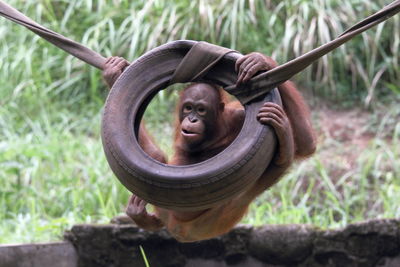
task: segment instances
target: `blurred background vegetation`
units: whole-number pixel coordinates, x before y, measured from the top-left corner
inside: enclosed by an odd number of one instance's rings
[[[76,223],[93,222],[105,223],[122,211],[129,195],[110,171],[103,154],[99,133],[102,108],[107,92],[99,70],[89,66],[47,43],[26,29],[0,17],[0,243],[56,240],[61,238],[63,231]],[[320,141],[319,150],[314,157],[296,165],[282,181],[255,201],[243,222],[256,224],[273,223],[308,223],[323,227],[334,227],[369,218],[400,217],[400,145],[400,51],[400,16],[398,15],[351,41],[320,60],[295,78],[311,105],[314,120]],[[58,0],[9,0],[8,3],[41,24],[89,47],[105,56],[118,55],[132,61],[146,51],[166,42],[179,39],[202,40],[235,49],[243,53],[258,51],[274,57],[281,63],[300,55],[334,38],[347,28],[386,5],[391,0],[280,0],[200,0],[196,1],[182,0],[171,1],[161,0],[138,1],[120,0]],[[161,92],[153,101],[146,114],[146,121],[162,148],[168,151],[172,128],[171,124],[176,94]]]

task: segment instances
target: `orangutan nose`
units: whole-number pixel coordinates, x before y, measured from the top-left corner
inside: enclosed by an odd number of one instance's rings
[[[198,120],[198,118],[194,115],[189,115],[188,118],[191,123],[196,123]]]

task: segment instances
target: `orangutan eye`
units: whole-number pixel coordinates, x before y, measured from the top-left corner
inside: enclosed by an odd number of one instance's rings
[[[199,107],[197,110],[197,112],[201,115],[205,115],[206,111],[207,110],[203,107]]]
[[[186,112],[191,112],[192,111],[192,107],[189,105],[185,105],[183,111]]]

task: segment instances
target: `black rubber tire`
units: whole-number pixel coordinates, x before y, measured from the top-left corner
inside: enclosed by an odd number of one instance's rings
[[[139,58],[128,67],[116,82],[110,92],[105,105],[102,122],[102,138],[105,154],[112,170],[124,186],[136,195],[150,203],[160,207],[177,210],[194,210],[208,208],[229,199],[246,189],[261,175],[269,164],[275,150],[276,138],[274,133],[269,126],[264,126],[257,122],[256,114],[266,100],[281,104],[279,92],[275,89],[265,97],[245,106],[246,115],[243,127],[239,135],[224,151],[210,159],[197,164],[184,166],[174,166],[161,163],[151,158],[141,149],[136,138],[139,124],[144,111],[148,103],[158,91],[167,87],[174,71],[184,56],[196,42],[184,40],[171,42],[156,48],[150,51]],[[237,76],[234,70],[235,61],[242,55],[238,53],[229,53],[202,80],[216,83],[222,86],[227,86],[236,82]]]

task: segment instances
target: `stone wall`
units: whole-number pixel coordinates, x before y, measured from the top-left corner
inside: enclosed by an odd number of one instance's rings
[[[140,248],[142,248],[150,265],[163,267],[184,266],[312,266],[400,266],[400,220],[376,220],[349,225],[343,229],[335,230],[320,230],[311,226],[297,225],[269,225],[255,228],[247,226],[240,226],[224,236],[194,243],[180,243],[174,240],[165,230],[153,233],[144,231],[130,224],[124,225],[113,224],[107,225],[77,225],[65,234],[65,238],[73,243],[77,251],[79,258],[78,265],[82,267],[109,267],[146,266]]]
[[[77,267],[78,257],[75,249],[70,242],[54,242],[50,243],[29,244],[9,245],[0,245],[0,267],[48,267],[52,266],[63,267]]]

